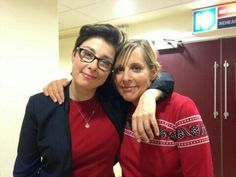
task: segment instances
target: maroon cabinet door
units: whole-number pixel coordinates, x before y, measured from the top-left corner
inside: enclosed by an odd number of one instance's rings
[[[235,177],[236,175],[236,137],[235,133],[236,129],[236,38],[231,38],[229,39],[223,39],[222,42],[222,56],[223,74],[222,72],[223,81],[222,94],[223,92],[222,101],[222,128],[223,136],[222,140],[223,144],[222,149],[223,154],[222,155],[223,161],[222,166],[223,164],[223,172],[222,172],[224,177]],[[226,118],[224,113],[228,113],[228,117]],[[225,68],[224,63],[226,63],[227,61],[227,68]],[[225,73],[226,71],[226,75],[225,77]]]
[[[159,55],[158,59],[162,66],[162,70],[170,72],[174,77],[176,82],[175,85],[175,91],[192,98],[195,102],[200,112],[204,122],[207,128],[211,143],[212,155],[214,167],[214,173],[215,177],[231,177],[235,176],[232,171],[236,163],[235,153],[236,145],[236,138],[234,141],[233,131],[236,130],[235,113],[236,108],[235,105],[235,71],[236,39],[226,39],[224,40],[216,40],[184,44],[184,52],[178,53]],[[224,57],[228,58],[228,62],[232,63],[228,69],[228,89],[227,87],[228,94],[228,110],[230,116],[225,121],[223,117],[223,95],[224,78],[223,61],[222,63]],[[218,111],[218,115],[214,116],[214,111]],[[214,64],[217,66],[214,71]]]

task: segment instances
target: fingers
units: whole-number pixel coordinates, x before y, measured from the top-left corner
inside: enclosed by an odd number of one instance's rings
[[[148,143],[149,142],[149,138],[147,132],[146,134],[145,128],[143,123],[138,123],[138,133],[140,137],[141,141]]]
[[[47,86],[43,88],[43,92],[45,96],[49,96],[49,94]]]
[[[52,82],[47,86],[50,98],[55,102],[59,102],[60,104],[61,99],[60,101],[60,97],[57,90],[57,80]]]
[[[137,106],[132,116],[132,121],[134,121],[134,125],[132,122],[132,128],[135,128],[135,137],[142,141],[147,142],[148,142],[154,138],[154,136],[159,135],[159,131],[156,118],[156,95],[159,93],[155,90],[157,89],[153,89],[148,92],[144,93],[140,98]]]
[[[62,83],[64,87],[68,85],[69,84],[69,80],[67,79],[62,79]]]
[[[140,142],[141,142],[140,136],[138,132],[138,125],[137,127],[138,123],[137,125],[137,119],[133,118],[132,119],[132,130],[137,141]]]
[[[153,114],[144,116],[142,114],[142,117],[138,116],[134,114],[132,116],[132,130],[134,133],[134,135],[138,142],[142,141],[147,143],[151,141],[150,140],[154,139],[155,136],[159,136],[159,128],[156,117]]]
[[[149,119],[145,119],[143,123],[144,129],[145,132],[147,137],[149,138],[147,139],[149,140],[145,139],[146,141],[150,140],[152,140],[154,137],[153,129],[152,129]]]
[[[60,101],[59,100],[60,105],[63,101],[64,102],[65,97],[64,96],[64,87],[66,87],[69,83],[70,82],[66,79],[62,79],[62,86],[63,86],[62,88],[59,84],[58,87],[59,91],[58,89]]]
[[[57,80],[53,81],[46,86],[43,90],[45,95],[50,97],[54,102],[59,102],[57,103],[62,104],[64,101],[64,88],[67,84],[68,86],[69,81],[66,79],[60,79],[62,80]]]
[[[151,120],[150,119],[151,123],[152,129],[155,135],[158,136],[160,135],[160,132],[156,117],[153,118],[153,116]]]
[[[134,135],[138,142],[142,141],[147,143],[148,141],[149,143],[149,140],[154,138],[154,136],[152,132],[152,128],[150,127],[150,123],[148,119],[142,119],[135,115],[133,115],[132,118],[132,129],[134,133]]]
[[[64,82],[57,81],[55,83],[54,81],[51,88],[52,90],[52,96],[56,99],[53,101],[56,101],[60,104],[62,104],[64,100],[63,87],[62,83]]]

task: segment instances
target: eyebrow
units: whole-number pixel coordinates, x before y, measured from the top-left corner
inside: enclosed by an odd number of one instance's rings
[[[133,65],[138,65],[143,66],[143,63],[135,62],[131,63],[131,67]]]

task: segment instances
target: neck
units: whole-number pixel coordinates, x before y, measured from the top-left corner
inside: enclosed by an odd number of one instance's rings
[[[95,92],[97,90],[92,90],[92,91],[90,90],[82,89],[78,86],[73,83],[73,80],[72,82],[69,89],[70,97],[72,99],[78,101],[85,101],[91,99],[93,96],[94,98]]]
[[[140,98],[131,102],[134,107],[138,107],[137,106],[139,102]]]

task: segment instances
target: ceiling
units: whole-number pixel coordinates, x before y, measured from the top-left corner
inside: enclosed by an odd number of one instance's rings
[[[85,24],[96,23],[111,23],[117,25],[126,25],[140,22],[150,20],[156,18],[160,18],[165,16],[170,15],[179,11],[183,12],[183,11],[195,9],[208,6],[230,2],[233,0],[170,0],[125,0],[126,4],[130,1],[134,2],[134,11],[128,17],[123,17],[123,14],[118,14],[117,12],[116,5],[119,0],[58,0],[59,26],[60,32],[71,29],[78,28]]]

